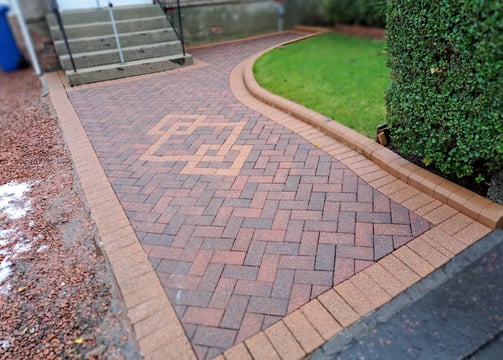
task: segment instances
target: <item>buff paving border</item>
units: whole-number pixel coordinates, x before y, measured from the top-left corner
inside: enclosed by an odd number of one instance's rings
[[[319,34],[313,33],[303,37],[275,46],[259,53],[244,62],[243,75],[246,88],[252,96],[256,98],[259,102],[264,103],[310,125],[316,129],[354,150],[377,165],[386,172],[423,193],[427,194],[457,210],[475,220],[493,229],[503,227],[503,206],[493,202],[477,194],[428,171],[408,161],[397,154],[363,135],[353,130],[301,105],[269,92],[260,86],[255,79],[253,73],[253,65],[259,57],[275,48],[285,46]],[[307,140],[317,140],[311,137]],[[350,164],[344,163],[351,168]],[[315,29],[309,28],[312,32]]]
[[[385,162],[385,158],[373,142],[333,122],[325,127],[326,118],[318,114],[266,92],[255,83],[251,71],[254,61],[260,54],[236,66],[231,75],[231,86],[236,97],[246,105],[299,134],[346,165],[372,186],[433,223],[435,227],[414,240],[291,313],[276,324],[227,350],[217,359],[295,359],[303,357],[345,328],[390,300],[488,233],[492,228],[481,223],[492,219],[494,227],[500,224],[501,209],[490,204],[471,208],[473,217],[467,216],[452,205],[465,193],[453,189],[438,199],[439,183],[430,190],[412,187],[404,181],[401,169],[409,169],[409,176],[418,172],[400,160],[393,158],[394,167]],[[79,119],[68,98],[64,86],[64,80],[61,74],[46,74],[51,98],[93,217],[122,294],[142,352],[148,359],[195,359],[195,355],[179,321],[105,174]],[[250,88],[256,97],[261,95],[276,107],[271,107],[250,94]],[[410,176],[418,182],[421,178]]]
[[[217,358],[230,360],[247,359],[301,359],[341,331],[386,303],[437,269],[495,228],[503,226],[503,207],[414,165],[387,149],[354,131],[304,107],[269,92],[259,86],[253,76],[253,65],[257,59],[275,46],[239,64],[233,71],[230,78],[232,91],[241,102],[300,135],[340,161],[373,187],[436,225],[430,230],[311,301],[267,329],[232,347]],[[278,46],[283,46],[316,35],[311,34]]]
[[[122,207],[119,202],[78,117],[67,95],[64,85],[66,81],[62,73],[45,74],[50,93],[50,99],[62,129],[64,138],[70,153],[93,219],[99,234],[101,242],[111,266],[121,293],[141,351],[146,359],[197,359],[173,308],[165,294],[164,290]]]

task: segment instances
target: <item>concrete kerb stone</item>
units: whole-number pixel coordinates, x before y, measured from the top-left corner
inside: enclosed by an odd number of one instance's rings
[[[103,245],[105,255],[110,263],[119,289],[123,298],[140,347],[145,359],[196,359],[195,355],[174,310],[167,297],[157,276],[109,182],[105,181],[104,172],[75,111],[66,94],[64,77],[59,73],[46,74],[52,107],[55,111],[78,176],[87,199],[89,207]],[[155,311],[144,312],[141,304],[146,304],[155,297]],[[127,265],[132,263],[129,258],[134,259],[133,267]],[[97,174],[100,181],[96,181]],[[156,321],[149,321],[154,317]],[[169,352],[165,349],[169,345]]]
[[[363,135],[341,124],[331,120],[320,114],[291,101],[271,93],[260,86],[255,79],[253,73],[253,67],[258,58],[271,50],[318,35],[321,32],[315,32],[303,37],[277,45],[259,53],[248,59],[243,66],[243,78],[245,86],[251,95],[262,102],[303,121],[356,151],[364,155],[392,175],[397,177],[411,186],[430,195],[436,199],[452,206],[462,213],[483,224],[493,229],[503,227],[503,206],[493,202],[487,202],[485,198],[426,170],[417,166],[402,158],[397,154]]]

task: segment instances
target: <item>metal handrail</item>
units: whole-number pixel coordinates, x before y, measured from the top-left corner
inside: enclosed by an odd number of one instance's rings
[[[108,5],[109,6],[108,11],[109,11],[109,15],[112,26],[113,31],[118,51],[121,64],[125,64],[125,61],[121,44],[116,24],[115,18],[113,12],[113,4],[111,0]]]
[[[59,28],[63,37],[64,42],[67,49],[68,53],[72,66],[74,72],[77,72],[76,67],[71,50],[64,26],[59,9],[58,5],[57,0],[49,0],[50,2],[50,6],[56,18],[58,25]]]
[[[180,4],[180,0],[173,0],[169,1],[163,0],[153,0],[153,4],[157,3],[163,11],[168,21],[172,27],[178,39],[181,43],[183,54],[185,57],[186,53],[183,30],[182,20]],[[178,28],[175,24],[175,20],[177,22]],[[173,16],[176,15],[176,20]],[[175,13],[176,9],[176,14],[172,14]]]

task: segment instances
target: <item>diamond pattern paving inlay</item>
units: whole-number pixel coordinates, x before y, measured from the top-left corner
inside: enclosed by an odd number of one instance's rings
[[[161,135],[158,141],[152,145],[140,159],[150,161],[186,161],[187,163],[181,171],[182,174],[238,175],[252,148],[250,145],[235,145],[236,140],[243,129],[245,122],[224,122],[225,118],[219,116],[216,121],[210,121],[207,116],[203,115],[198,116],[168,115],[161,120],[157,125],[148,132],[149,135]],[[166,153],[159,154],[163,146],[167,146]],[[173,121],[177,121],[168,129],[163,129]]]
[[[266,328],[290,312],[429,229],[430,225],[427,221],[375,190],[337,160],[289,130],[240,104],[231,93],[228,74],[239,62],[262,49],[297,36],[293,34],[284,34],[266,38],[194,51],[195,56],[207,62],[207,66],[135,80],[73,90],[69,94],[101,162],[181,321],[199,359],[211,358],[237,343]]]

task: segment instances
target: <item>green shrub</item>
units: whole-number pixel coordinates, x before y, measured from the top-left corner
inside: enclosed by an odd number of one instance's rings
[[[419,157],[425,165],[435,167],[447,176],[460,178],[471,177],[482,180],[503,167],[503,119],[502,115],[503,95],[503,0],[388,0],[387,21],[387,35],[390,67],[392,71],[392,80],[386,95],[387,121],[391,128],[392,140],[404,154]]]
[[[329,0],[325,2],[325,11],[328,12],[335,23],[348,24],[362,25],[380,27],[384,27],[385,23],[386,4],[386,0]]]
[[[304,8],[303,18],[301,22],[305,25],[320,26],[333,26],[333,19],[331,18],[330,11],[331,4],[334,0],[319,0],[315,1],[312,1],[306,4]]]

